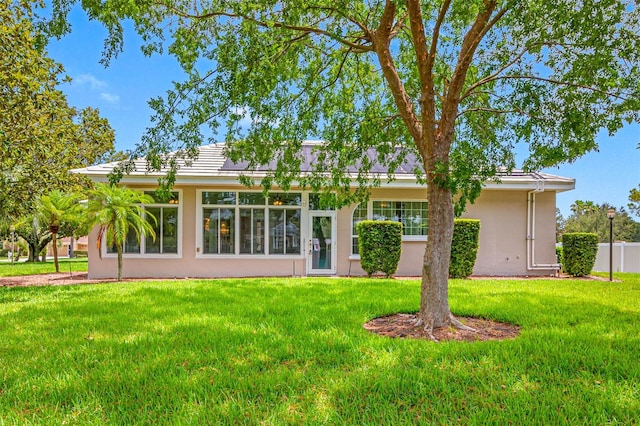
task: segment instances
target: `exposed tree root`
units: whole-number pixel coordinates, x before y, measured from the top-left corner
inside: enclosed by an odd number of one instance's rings
[[[434,323],[433,319],[426,320],[422,319],[418,314],[414,324],[415,327],[422,327],[423,329],[428,335],[433,337]],[[459,320],[452,314],[450,312],[449,317],[450,324],[449,325],[457,329],[467,331],[473,332],[477,332],[477,330],[464,324]],[[437,340],[434,337],[433,340]]]
[[[452,324],[440,327],[434,327],[430,330],[424,328],[425,320],[420,321],[415,314],[400,313],[373,319],[364,324],[364,328],[376,334],[397,338],[412,338],[429,340],[434,342],[455,340],[460,341],[503,340],[517,337],[519,333],[519,327],[516,325],[488,320],[480,318],[462,317],[456,322],[464,321],[463,327],[459,328]]]
[[[451,325],[458,329],[466,331],[475,332],[477,332],[477,330],[464,324],[459,320],[452,314],[450,312],[450,317]]]

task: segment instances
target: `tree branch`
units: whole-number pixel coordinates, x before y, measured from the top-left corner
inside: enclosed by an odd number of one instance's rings
[[[417,147],[424,160],[429,156],[428,148],[431,144],[434,133],[436,124],[436,118],[435,91],[433,79],[433,69],[440,28],[450,4],[450,0],[446,0],[441,7],[439,13],[432,35],[431,46],[428,52],[425,34],[424,22],[421,10],[420,2],[417,0],[407,0],[407,6],[410,22],[411,35],[413,40],[414,49],[416,54],[418,70],[421,82],[421,100],[420,98],[422,123],[427,129],[426,136],[430,141],[417,140]]]
[[[274,27],[288,30],[325,36],[343,44],[358,52],[369,52],[373,51],[373,47],[353,42],[349,40],[339,37],[329,32],[318,27],[286,24],[282,22],[278,22],[268,23],[247,15],[221,11],[215,11],[202,14],[192,14],[183,11],[170,4],[161,3],[160,5],[167,8],[177,15],[183,18],[201,20],[219,17],[225,17],[235,19],[242,19],[256,24],[264,28],[269,28]],[[361,40],[366,40],[366,38],[358,38]]]
[[[439,129],[446,133],[452,133],[454,128],[457,111],[460,101],[460,96],[468,70],[476,50],[482,38],[492,26],[496,24],[506,11],[506,9],[500,10],[496,16],[490,19],[497,5],[497,0],[483,0],[484,10],[480,11],[470,29],[464,37],[458,60],[449,87],[444,104]],[[442,140],[451,140],[451,138],[445,136]],[[448,151],[448,147],[443,147],[444,151]]]
[[[513,65],[521,59],[529,50],[526,46],[520,53],[515,56],[512,60],[496,71],[492,74],[478,81],[470,86],[460,98],[462,100],[472,95],[474,90],[478,87],[492,81],[504,71]]]
[[[456,119],[462,116],[467,113],[474,112],[488,112],[496,114],[522,113],[523,113],[523,110],[518,108],[519,109],[506,110],[502,109],[498,109],[479,107],[475,107],[477,108],[470,108],[463,111],[459,113],[456,117]]]
[[[572,87],[579,88],[599,93],[621,100],[627,100],[628,98],[619,94],[606,91],[607,90],[602,90],[595,87],[570,82],[547,78],[531,75],[508,75],[506,76],[499,76],[492,79],[486,79],[483,84],[493,81],[515,79],[526,79],[545,82],[557,85],[567,86]]]
[[[379,28],[372,33],[373,46],[380,62],[382,72],[388,84],[399,112],[411,135],[417,144],[421,143],[423,134],[423,130],[422,125],[415,113],[413,104],[407,93],[396,68],[390,49],[391,35],[396,8],[392,0],[387,0],[380,22]]]

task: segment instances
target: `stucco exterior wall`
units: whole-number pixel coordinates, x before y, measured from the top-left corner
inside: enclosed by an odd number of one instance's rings
[[[533,210],[535,206],[535,240],[531,239],[529,253],[530,267],[533,263],[531,257],[534,247],[537,264],[555,264],[555,192],[543,192],[535,194],[535,203],[527,203],[528,191],[511,191],[485,190],[474,204],[469,206],[463,217],[481,219],[481,224],[479,248],[474,275],[496,275],[500,276],[523,275],[549,275],[554,273],[555,269],[551,267],[544,269],[528,269],[527,258],[527,239],[534,237],[528,229],[527,220],[534,220]],[[527,214],[527,208],[531,206],[531,213]]]
[[[306,260],[303,256],[269,257],[258,256],[248,257],[225,255],[214,258],[197,258],[196,253],[196,207],[196,189],[222,190],[247,189],[239,185],[234,187],[226,186],[224,188],[204,186],[177,186],[173,189],[181,191],[181,224],[180,233],[182,242],[179,255],[149,257],[141,255],[125,256],[123,263],[123,276],[130,278],[174,278],[197,277],[209,278],[257,276],[289,276],[306,274]],[[93,279],[106,278],[113,278],[117,276],[117,258],[114,254],[105,255],[100,259],[96,244],[97,238],[97,227],[89,234],[89,277]],[[144,185],[137,189],[150,189]]]
[[[214,186],[175,186],[181,192],[179,233],[182,240],[178,255],[134,256],[125,257],[123,264],[123,276],[133,278],[153,277],[157,278],[275,276],[307,275],[307,265],[308,223],[306,219],[306,206],[302,206],[302,255],[281,257],[277,256],[240,256],[226,255],[204,258],[198,256],[196,237],[198,228],[196,190],[201,189],[218,190],[247,189],[240,186],[213,187]],[[553,268],[533,270],[527,269],[527,239],[533,237],[528,235],[527,218],[527,191],[485,190],[474,205],[469,206],[464,217],[481,219],[480,246],[474,274],[481,275],[548,275],[554,272]],[[535,195],[535,240],[529,243],[535,248],[535,262],[541,264],[555,263],[555,192],[542,192]],[[336,275],[364,276],[357,257],[351,256],[351,224],[354,205],[336,211],[337,243]],[[101,260],[96,244],[97,232],[95,228],[89,236],[89,278],[114,278],[117,273],[117,260],[115,255],[103,255]],[[396,276],[421,276],[425,241],[403,241],[403,251]],[[426,190],[422,188],[409,189],[377,189],[372,191],[370,199],[399,200],[426,200]]]

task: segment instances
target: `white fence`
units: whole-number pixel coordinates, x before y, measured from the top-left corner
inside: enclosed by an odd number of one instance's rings
[[[614,272],[640,272],[640,243],[637,242],[633,243],[617,242],[613,244],[613,253],[612,266]],[[610,263],[609,256],[610,248],[608,243],[601,243],[598,248],[598,252],[593,270],[596,271],[608,272]]]

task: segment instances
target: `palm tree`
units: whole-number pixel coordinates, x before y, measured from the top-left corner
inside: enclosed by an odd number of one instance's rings
[[[99,224],[97,244],[100,253],[103,238],[106,238],[107,247],[116,247],[118,262],[118,281],[122,280],[122,262],[124,245],[129,232],[134,232],[139,242],[142,235],[148,235],[155,239],[155,233],[152,225],[149,220],[156,221],[155,217],[148,212],[144,212],[143,204],[154,202],[152,197],[140,191],[124,187],[112,186],[105,184],[97,184],[95,189],[90,191],[86,214],[87,221],[90,228]]]
[[[42,224],[47,226],[52,236],[53,249],[55,269],[57,274],[59,271],[59,267],[57,245],[57,237],[61,225],[66,221],[78,220],[80,206],[78,203],[80,196],[74,193],[65,193],[59,190],[52,190],[46,195],[41,196],[36,205],[36,213],[34,219]]]

